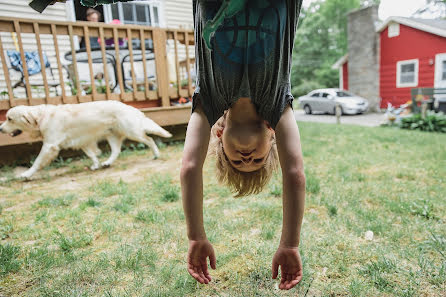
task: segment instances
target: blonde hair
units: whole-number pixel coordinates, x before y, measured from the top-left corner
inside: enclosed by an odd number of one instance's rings
[[[252,194],[259,194],[270,180],[275,169],[277,169],[279,162],[277,148],[274,134],[273,137],[273,143],[270,151],[266,158],[264,166],[258,170],[251,172],[242,172],[234,168],[229,161],[224,151],[222,142],[221,131],[224,129],[226,121],[226,112],[214,125],[211,130],[211,137],[209,147],[208,154],[216,157],[217,177],[218,181],[228,186],[232,191],[236,193],[236,197],[246,196]]]

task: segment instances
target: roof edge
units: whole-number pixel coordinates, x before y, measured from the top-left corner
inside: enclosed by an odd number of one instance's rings
[[[332,65],[331,69],[335,70],[338,69],[344,64],[348,61],[348,54],[345,55],[339,59]]]
[[[391,22],[395,22],[401,24],[417,29],[423,31],[433,34],[441,36],[446,38],[446,30],[431,26],[414,21],[408,18],[398,17],[393,16],[395,17],[390,17],[385,20],[377,29],[376,33],[380,33],[385,29],[386,29]]]

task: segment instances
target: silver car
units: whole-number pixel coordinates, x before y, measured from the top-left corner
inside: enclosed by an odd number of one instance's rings
[[[358,114],[367,111],[369,104],[367,100],[361,97],[352,94],[344,90],[332,88],[330,89],[320,89],[312,91],[306,95],[299,97],[298,100],[300,107],[303,108],[306,114],[311,114],[315,111],[336,114],[336,103],[339,103],[342,114]]]

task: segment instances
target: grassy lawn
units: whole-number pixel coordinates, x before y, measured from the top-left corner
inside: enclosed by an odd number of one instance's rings
[[[261,195],[236,199],[227,190],[215,183],[213,162],[207,161],[205,168],[205,227],[217,253],[217,271],[212,271],[213,281],[209,286],[199,285],[187,274],[185,263],[187,243],[179,189],[179,173],[182,143],[161,148],[162,159],[153,160],[151,151],[137,150],[124,152],[112,168],[91,172],[83,168],[91,163],[85,159],[68,162],[60,161],[42,173],[42,178],[25,183],[13,179],[13,167],[1,170],[0,202],[0,296],[297,296],[369,296],[446,296],[446,135],[378,128],[369,128],[308,123],[300,123],[307,176],[307,201],[302,235],[301,252],[304,264],[304,281],[291,292],[279,292],[270,274],[271,261],[278,244],[281,228],[281,178],[278,174]],[[369,230],[374,232],[374,240],[366,240],[364,234]]]

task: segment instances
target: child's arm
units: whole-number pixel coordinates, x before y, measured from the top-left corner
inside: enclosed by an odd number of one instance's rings
[[[299,131],[295,119],[292,109],[289,106],[284,112],[276,128],[276,138],[283,179],[283,221],[282,234],[279,247],[273,259],[272,267],[273,273],[273,278],[276,278],[278,273],[278,267],[281,266],[281,282],[279,286],[280,289],[290,289],[299,283],[302,278],[302,264],[298,248],[300,239],[300,233],[304,210],[305,194],[305,179]]]
[[[188,125],[183,155],[181,173],[181,184],[183,205],[187,226],[187,234],[189,239],[188,264],[188,271],[195,279],[201,283],[208,283],[211,279],[207,266],[207,258],[209,257],[212,269],[215,269],[216,263],[213,247],[207,239],[204,228],[203,221],[203,178],[202,169],[207,153],[210,135],[210,126],[200,106],[198,106],[192,115]]]

